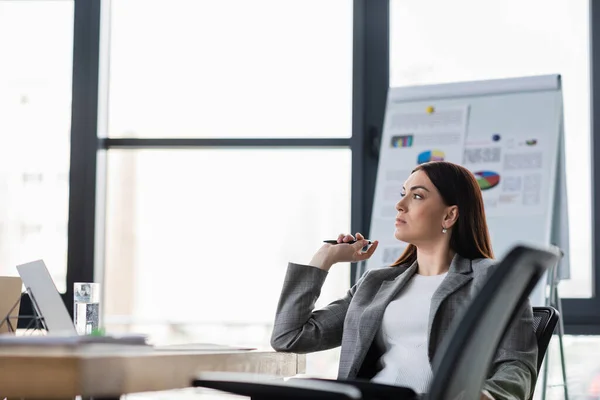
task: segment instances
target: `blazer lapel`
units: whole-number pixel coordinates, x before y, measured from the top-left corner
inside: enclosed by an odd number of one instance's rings
[[[394,267],[393,273],[387,280],[383,280],[380,287],[371,304],[365,310],[362,317],[360,318],[358,334],[359,339],[357,347],[353,354],[351,365],[358,369],[362,363],[378,331],[381,324],[383,315],[387,306],[407,283],[417,270],[417,263],[415,262],[409,267]]]
[[[468,282],[473,279],[472,272],[471,260],[463,258],[456,253],[453,259],[446,277],[438,288],[434,293],[431,302],[429,319],[428,324],[428,352],[429,358],[431,361],[434,348],[437,338],[431,335],[438,334],[434,326],[439,309],[441,305],[450,295],[458,290]]]

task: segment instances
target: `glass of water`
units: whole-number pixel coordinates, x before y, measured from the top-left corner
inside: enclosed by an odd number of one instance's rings
[[[99,330],[100,292],[100,283],[90,283],[76,282],[74,285],[74,324],[77,332],[81,335],[87,335],[91,334],[95,331]]]

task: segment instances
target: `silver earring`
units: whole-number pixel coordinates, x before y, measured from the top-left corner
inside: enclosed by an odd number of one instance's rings
[[[444,233],[447,233],[447,229],[444,227],[443,226],[442,233],[446,234]]]

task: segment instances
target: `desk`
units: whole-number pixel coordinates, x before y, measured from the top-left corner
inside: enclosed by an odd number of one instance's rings
[[[290,376],[305,372],[305,357],[301,355],[257,350],[251,351],[155,350],[150,347],[136,346],[87,345],[79,348],[39,346],[0,347],[0,398],[53,399],[73,398],[78,395],[99,398],[118,398],[121,394],[169,390],[189,387],[192,379],[198,371],[221,371],[259,373],[281,376]]]

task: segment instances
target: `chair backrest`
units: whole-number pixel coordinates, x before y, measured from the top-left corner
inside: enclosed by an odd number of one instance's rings
[[[511,250],[494,268],[485,284],[460,317],[456,317],[442,343],[433,363],[433,379],[427,395],[427,399],[474,399],[479,397],[493,358],[500,342],[511,322],[521,310],[527,298],[546,270],[556,263],[560,255],[558,248],[539,249],[528,246],[518,245]]]
[[[538,348],[538,357],[537,368],[539,373],[546,352],[556,326],[560,317],[559,313],[555,308],[546,306],[547,307],[533,307],[534,324],[534,328],[537,340]]]

